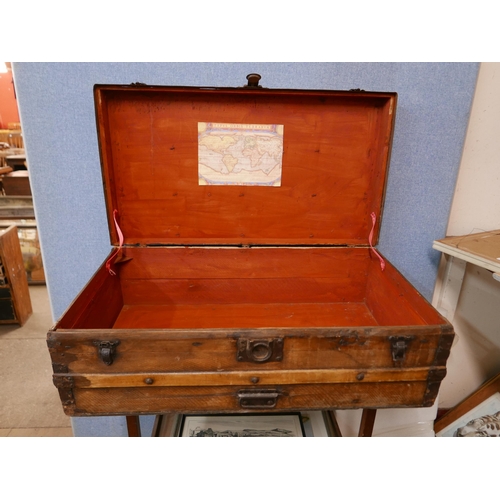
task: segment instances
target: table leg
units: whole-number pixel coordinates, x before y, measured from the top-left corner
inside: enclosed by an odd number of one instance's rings
[[[127,428],[129,437],[141,437],[141,433],[139,416],[126,416]]]
[[[377,409],[363,409],[363,411],[360,425],[358,437],[371,437],[372,435],[376,414]]]

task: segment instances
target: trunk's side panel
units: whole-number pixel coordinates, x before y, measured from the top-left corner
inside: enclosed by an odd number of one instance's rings
[[[378,258],[371,252],[370,262],[366,284],[366,304],[380,324],[388,326],[419,324],[438,324],[445,325],[449,323],[433,308],[389,261],[385,258],[385,268],[382,272]]]
[[[111,275],[103,264],[85,287],[69,307],[60,320],[55,327],[61,329],[82,328],[111,328],[113,325],[123,305],[123,301],[119,277]]]

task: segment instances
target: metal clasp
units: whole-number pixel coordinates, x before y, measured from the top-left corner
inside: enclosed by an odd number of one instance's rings
[[[101,360],[107,365],[112,365],[116,351],[116,347],[120,344],[120,340],[105,341],[101,341],[97,340],[92,343],[97,346],[98,350],[98,355]]]
[[[391,350],[393,362],[401,364],[405,361],[406,357],[406,352],[410,343],[415,337],[413,336],[391,336],[388,338],[391,343]]]
[[[273,361],[282,361],[283,357],[283,338],[277,338],[273,339],[238,339],[237,344],[237,360],[256,363],[261,363]]]

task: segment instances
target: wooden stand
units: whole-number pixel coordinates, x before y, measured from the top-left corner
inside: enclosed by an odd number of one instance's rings
[[[129,437],[141,437],[141,433],[140,422],[139,416],[126,416],[127,428]]]
[[[376,409],[363,409],[363,411],[359,430],[358,437],[371,437],[372,435],[376,414]]]

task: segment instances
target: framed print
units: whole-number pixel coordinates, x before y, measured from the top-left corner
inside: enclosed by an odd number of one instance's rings
[[[455,407],[450,410],[435,422],[434,429],[436,437],[500,437],[500,373],[481,386],[478,390]]]
[[[305,437],[341,437],[341,433],[335,418],[334,412],[318,411],[304,411],[300,413],[300,419],[302,426],[302,432]],[[153,426],[152,437],[180,437],[180,432],[184,416],[181,414],[169,413],[171,414],[161,414],[157,415]]]
[[[184,415],[182,421],[180,432],[180,437],[304,437],[305,433],[299,413],[283,413],[279,414],[231,414],[209,415]]]

